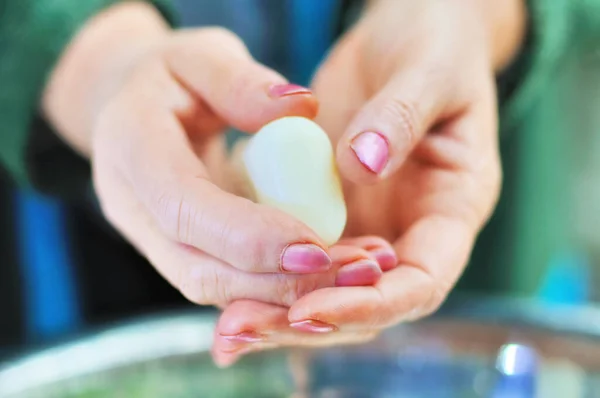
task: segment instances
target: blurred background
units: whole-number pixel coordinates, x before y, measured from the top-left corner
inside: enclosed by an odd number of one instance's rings
[[[501,108],[501,146],[505,185],[496,213],[481,235],[470,264],[453,295],[492,296],[529,299],[537,303],[597,307],[600,300],[600,48],[597,40],[564,43],[564,50],[551,70],[536,69],[545,90],[527,109],[528,117],[516,122],[502,117],[511,110]],[[83,162],[73,155],[62,157],[64,146],[55,138],[41,138],[31,150],[36,156],[34,178],[39,190],[18,189],[0,165],[0,345],[0,358],[22,348],[59,340],[92,326],[176,307],[188,308],[156,275],[148,275],[135,267],[128,271],[112,268],[110,255],[126,255],[134,264],[141,261],[110,229],[100,217],[86,174],[73,176],[86,193],[86,200],[73,200],[67,187],[58,194],[43,185],[46,173]],[[359,9],[353,1],[205,0],[176,0],[179,17],[184,26],[219,25],[228,27],[243,38],[253,55],[260,61],[281,71],[294,82],[308,85],[315,67],[327,52],[331,41],[355,16]],[[535,76],[526,81],[499,76],[499,96],[513,96],[519,84],[535,84]],[[98,291],[129,292],[126,304],[107,298],[98,301]],[[343,19],[334,16],[343,3],[349,3],[350,10]],[[35,133],[41,137],[48,133],[48,126],[38,120]],[[128,282],[137,278],[150,288],[144,289]],[[120,282],[108,277],[123,272],[128,273]],[[163,297],[162,305],[150,304],[150,297]],[[65,233],[70,227],[79,232],[67,240]],[[95,244],[82,243],[81,236],[92,236]],[[73,265],[77,261],[91,265],[82,270]],[[530,41],[536,41],[535,32],[530,32]],[[282,51],[290,46],[297,51]]]

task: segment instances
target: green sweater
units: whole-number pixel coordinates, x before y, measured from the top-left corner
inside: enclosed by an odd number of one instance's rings
[[[598,104],[600,73],[591,73],[600,63],[593,60],[593,45],[600,40],[600,0],[529,0],[530,31],[528,40],[518,60],[499,80],[500,107],[505,184],[497,212],[482,234],[473,255],[473,260],[462,282],[462,286],[474,289],[510,290],[528,295],[536,290],[549,262],[563,251],[574,248],[589,251],[593,245],[575,225],[571,195],[575,172],[583,172],[587,166],[578,153],[590,145],[575,147],[584,140],[583,133],[598,131],[600,120],[592,120],[594,104]],[[86,19],[118,0],[0,0],[0,163],[17,182],[55,194],[78,194],[71,181],[89,181],[89,169],[83,160],[48,138],[48,127],[39,117],[38,110],[40,95],[48,75],[64,47]],[[168,15],[169,9],[168,0],[153,0]]]

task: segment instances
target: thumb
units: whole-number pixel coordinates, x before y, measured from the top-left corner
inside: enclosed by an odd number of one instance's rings
[[[432,126],[436,122],[442,117],[442,112],[446,112],[450,89],[448,81],[440,81],[431,77],[440,73],[432,73],[421,67],[412,66],[409,70],[404,70],[394,75],[383,88],[363,106],[350,123],[337,146],[337,161],[341,172],[345,177],[353,182],[367,184],[374,183],[393,173],[401,167],[407,156]]]

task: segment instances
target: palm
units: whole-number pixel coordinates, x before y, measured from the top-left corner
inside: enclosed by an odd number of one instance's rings
[[[393,242],[404,231],[419,219],[432,214],[451,216],[458,216],[452,213],[457,211],[456,203],[470,202],[460,187],[468,184],[468,170],[453,170],[440,165],[428,164],[429,160],[414,153],[397,174],[385,182],[369,187],[346,184],[346,194],[349,212],[349,222],[347,232],[348,236],[369,235],[373,234],[379,235]]]

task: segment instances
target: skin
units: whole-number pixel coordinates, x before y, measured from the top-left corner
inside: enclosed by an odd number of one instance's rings
[[[213,355],[217,363],[226,367],[247,352],[290,345],[314,346],[362,342],[374,337],[383,328],[427,315],[438,307],[464,268],[476,236],[491,213],[498,196],[501,178],[498,152],[494,73],[504,67],[519,49],[526,14],[520,1],[437,1],[373,0],[358,25],[340,41],[318,72],[311,92],[275,95],[272,86],[288,83],[282,76],[255,62],[237,37],[219,28],[170,31],[153,9],[136,1],[117,5],[88,22],[68,48],[50,78],[42,103],[43,111],[66,142],[92,162],[96,190],[107,219],[132,243],[173,286],[194,303],[220,306],[224,311],[216,328]],[[291,217],[237,196],[220,132],[229,125],[252,134],[270,120],[289,115],[317,118],[337,147],[337,161],[344,178],[350,218],[345,238],[332,248],[325,247],[311,230]],[[324,250],[332,261],[328,267],[301,274],[282,270],[282,252],[290,245],[308,243]],[[388,143],[384,168],[376,174],[362,163],[353,148],[356,135],[373,130]],[[345,276],[343,286],[335,282],[345,268],[351,275],[366,262],[371,272],[369,280]]]
[[[414,320],[435,312],[464,269],[478,233],[493,211],[500,190],[501,172],[498,148],[497,110],[494,75],[514,57],[523,34],[525,13],[521,2],[502,2],[507,8],[497,9],[499,2],[463,1],[448,2],[375,1],[356,27],[345,36],[319,70],[312,86],[321,106],[317,120],[337,145],[338,166],[346,179],[345,194],[349,210],[349,223],[345,236],[379,235],[392,242],[399,260],[398,267],[386,272],[374,286],[321,289],[304,296],[289,309],[245,301],[232,304],[222,315],[218,328],[221,335],[230,336],[242,331],[260,331],[259,341],[246,342],[217,337],[213,354],[221,364],[230,364],[244,353],[274,347],[303,345],[314,346],[363,342],[373,338],[383,329],[401,322]],[[378,131],[389,143],[389,160],[381,173],[375,174],[361,164],[351,147],[352,139],[364,131]],[[290,328],[290,322],[317,321],[320,329],[311,334]],[[323,324],[331,325],[330,331],[324,332]],[[253,314],[269,314],[262,318]]]
[[[309,228],[289,216],[227,192],[227,163],[221,131],[227,124],[252,133],[270,120],[288,115],[315,117],[318,104],[312,94],[278,97],[269,96],[269,87],[287,83],[282,76],[255,62],[237,37],[221,28],[171,32],[153,7],[140,3],[123,3],[94,18],[71,44],[52,75],[43,99],[43,110],[67,143],[91,160],[95,188],[106,218],[174,286],[193,303],[223,307],[237,299],[253,299],[289,307],[301,296],[318,288],[335,286],[338,270],[357,261],[367,262],[372,270],[372,282],[381,275],[378,263],[368,250],[355,246],[337,248],[331,256],[329,269],[298,273],[282,271],[283,250],[294,244],[311,244],[324,252],[329,250]],[[393,251],[384,240],[378,239],[378,246]]]

